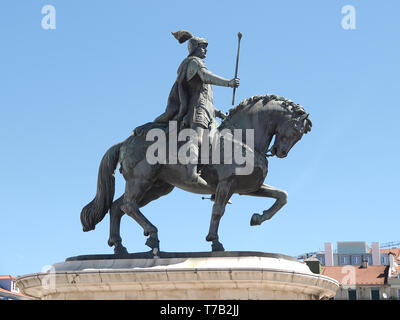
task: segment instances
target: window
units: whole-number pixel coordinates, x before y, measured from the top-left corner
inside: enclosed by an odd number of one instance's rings
[[[322,265],[325,265],[325,256],[323,255],[318,255],[317,257],[319,261],[320,261]]]
[[[361,256],[357,256],[359,255],[355,256],[352,256],[352,265],[361,265]]]
[[[371,300],[380,300],[379,288],[378,290],[378,288],[376,289],[371,289]]]
[[[19,291],[19,289],[16,285],[16,281],[12,280],[14,281],[11,281],[10,287],[12,288],[10,288],[11,290],[9,291],[14,292],[18,293]]]
[[[355,289],[349,289],[348,292],[348,299],[351,300],[357,300],[357,296],[356,291]]]
[[[388,265],[389,264],[388,260],[388,256],[382,256],[381,259],[381,264],[384,265]]]
[[[343,265],[349,265],[350,263],[350,257],[345,255],[341,255],[343,256],[340,256],[340,264]]]

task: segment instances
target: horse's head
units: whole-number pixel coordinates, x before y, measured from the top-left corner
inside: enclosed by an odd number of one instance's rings
[[[244,100],[234,108],[230,110],[228,117],[223,122],[218,129],[220,130],[227,129],[253,129],[256,135],[255,146],[256,150],[264,153],[267,145],[268,147],[274,135],[275,139],[273,146],[267,152],[267,156],[276,156],[280,158],[286,157],[293,146],[302,138],[303,134],[308,133],[311,129],[312,124],[308,114],[301,105],[295,103],[289,99],[271,94],[267,95],[256,95]]]
[[[290,119],[284,116],[283,120],[278,125],[275,134],[275,140],[273,145],[269,150],[271,153],[267,156],[273,156],[275,155],[279,158],[285,158],[288,154],[292,147],[302,138],[303,134],[308,133],[311,129],[312,123],[310,119],[308,118],[309,114],[305,113]]]

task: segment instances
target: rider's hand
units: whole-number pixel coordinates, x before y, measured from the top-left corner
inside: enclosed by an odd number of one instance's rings
[[[217,110],[215,114],[216,116],[217,117],[218,117],[223,120],[227,117],[226,116],[222,111],[218,110]]]
[[[229,87],[236,88],[238,87],[240,83],[240,79],[238,78],[233,78],[235,79],[231,79],[229,82]]]

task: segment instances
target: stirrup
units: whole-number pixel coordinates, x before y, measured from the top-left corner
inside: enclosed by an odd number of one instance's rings
[[[200,198],[203,200],[208,199],[212,201],[213,202],[215,202],[215,194],[212,194],[210,198],[204,197],[204,196]],[[228,200],[227,204],[232,204],[232,201]]]

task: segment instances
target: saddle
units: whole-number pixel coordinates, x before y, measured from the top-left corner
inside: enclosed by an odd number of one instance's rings
[[[153,129],[160,129],[164,131],[166,133],[168,133],[168,123],[160,122],[149,122],[145,124],[137,127],[133,130],[133,136],[141,137],[142,136],[146,136],[147,132]]]

